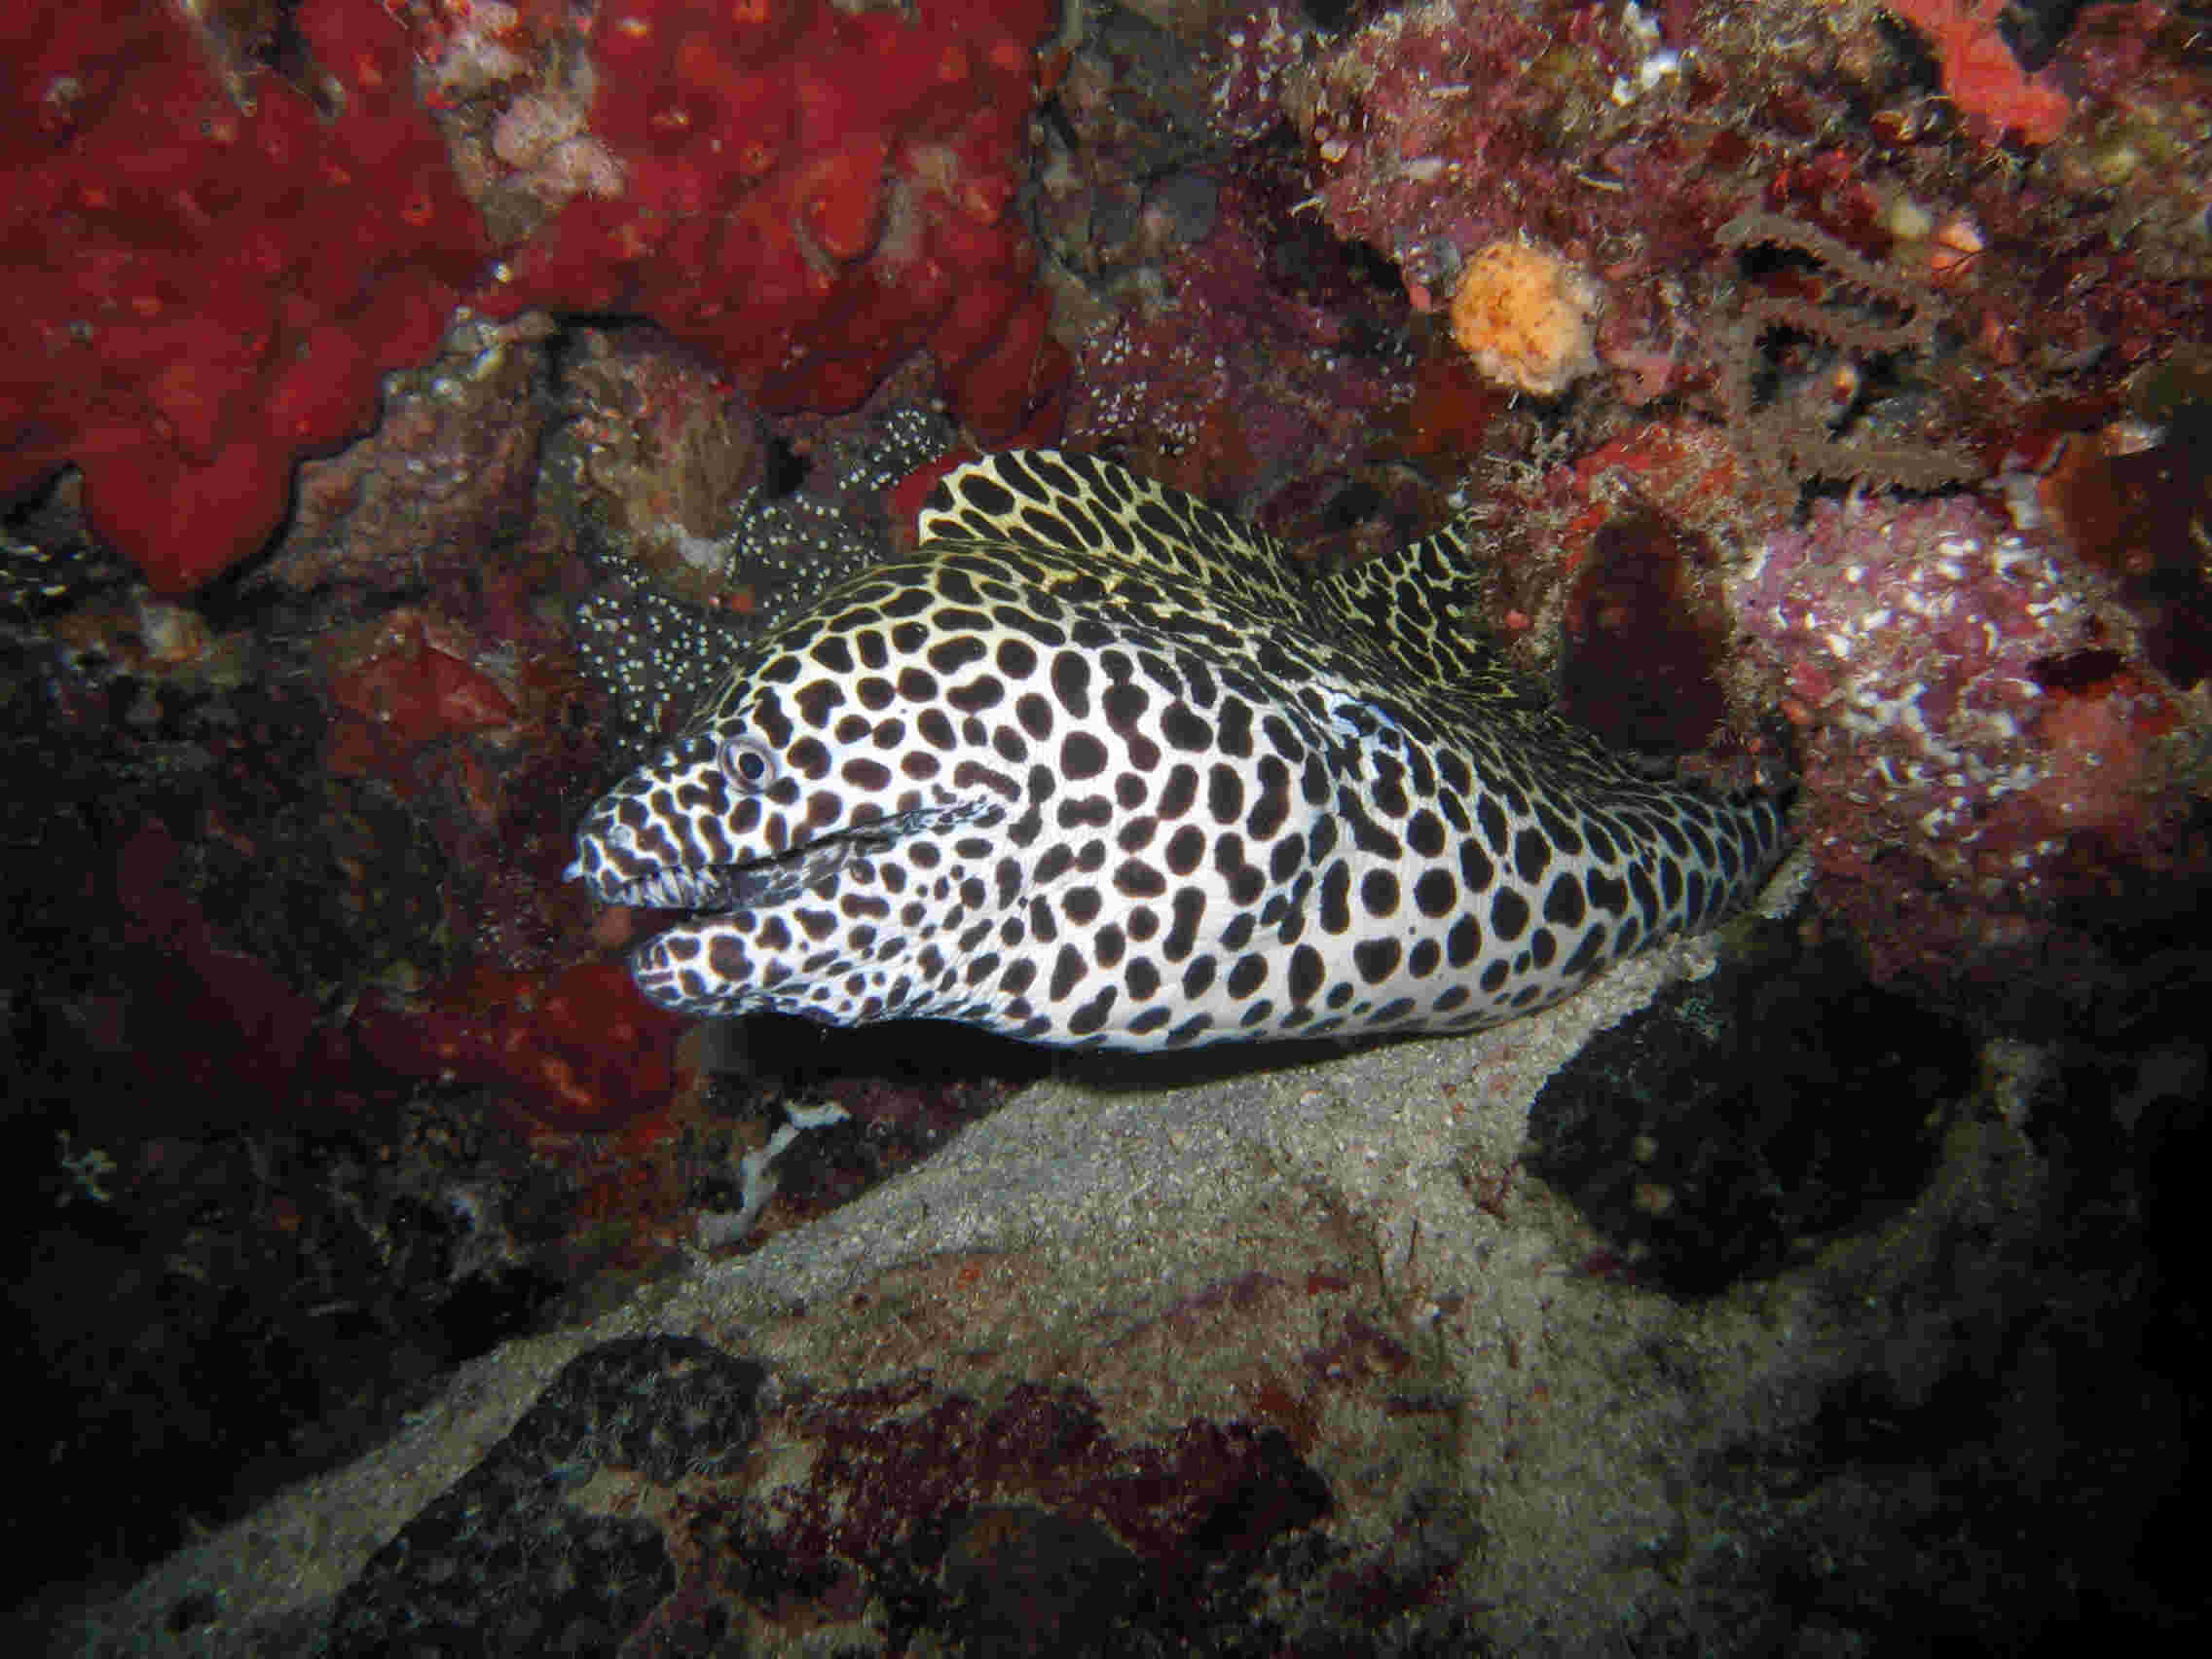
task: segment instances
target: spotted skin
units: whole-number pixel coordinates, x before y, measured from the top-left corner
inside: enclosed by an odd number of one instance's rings
[[[1456,528],[1320,582],[1304,578],[1276,542],[1189,498],[1088,456],[1019,451],[956,469],[924,508],[918,553],[860,573],[751,648],[679,739],[597,803],[581,827],[572,869],[603,903],[697,910],[634,953],[633,974],[654,1003],[702,1015],[775,1010],[849,1026],[903,1015],[956,1019],[1041,1044],[1154,1051],[1241,1040],[1476,1029],[1553,1003],[1659,938],[1711,926],[1752,891],[1785,843],[1780,803],[1648,777],[1542,707],[1475,636],[1468,548]]]

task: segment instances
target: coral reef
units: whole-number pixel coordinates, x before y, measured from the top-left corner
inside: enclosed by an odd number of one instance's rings
[[[909,365],[851,414],[772,420],[722,402],[719,379],[700,365],[676,361],[651,340],[587,344],[585,361],[568,376],[570,406],[577,414],[552,465],[572,475],[599,582],[576,609],[572,631],[581,671],[607,694],[623,742],[666,733],[719,684],[733,655],[752,638],[893,548],[888,497],[894,485],[954,446],[956,431],[924,398],[925,370]],[[705,443],[719,487],[703,492],[690,483]]]
[[[1395,279],[1373,258],[1331,238],[1303,203],[1306,170],[1279,143],[1280,117],[1271,98],[1313,37],[1311,26],[1278,6],[1215,5],[1105,11],[1077,46],[1040,125],[1040,156],[1023,203],[1044,243],[1057,329],[1077,355],[1064,442],[1110,454],[1281,529],[1345,489],[1404,389],[1404,310]]]
[[[1998,27],[2004,0],[1884,0],[1887,7],[1925,34],[1941,64],[1943,92],[1987,142],[2014,132],[2030,143],[2046,144],[2061,135],[2073,109],[2072,99],[2044,77],[2027,73]]]
[[[1802,727],[1807,825],[1822,904],[1848,924],[1885,977],[1907,972],[1924,982],[1976,984],[1989,991],[2052,948],[2057,901],[2101,884],[2105,870],[2169,865],[2180,853],[2192,770],[2174,692],[2117,647],[2125,617],[2110,587],[2045,535],[2015,531],[2005,518],[1966,498],[1896,506],[1823,502],[1805,529],[1775,534],[1733,583],[1741,625],[1787,665],[1788,712]]]
[[[529,520],[551,405],[547,397],[549,319],[535,314],[504,325],[473,320],[455,325],[426,363],[386,376],[382,416],[374,431],[339,452],[301,462],[291,513],[269,558],[255,569],[252,580],[301,592],[317,591],[358,607],[384,604],[463,568],[482,570],[484,549],[514,540]],[[525,634],[522,616],[485,618],[502,638]]]
[[[599,523],[607,539],[650,574],[653,586],[704,607],[723,593],[733,527],[760,494],[782,490],[791,467],[777,455],[777,436],[720,370],[653,328],[573,330],[558,391],[566,420],[550,459],[553,472],[571,486]]]
[[[911,17],[793,0],[712,30],[645,6],[604,19],[560,9],[427,4],[395,13],[367,0],[173,14],[105,1],[91,7],[41,6],[11,18],[4,45],[18,63],[7,159],[14,181],[0,234],[16,306],[0,337],[1,488],[19,489],[68,461],[85,468],[92,520],[166,592],[187,592],[257,549],[280,523],[296,457],[366,429],[377,414],[380,376],[424,358],[464,298],[498,319],[534,310],[644,313],[715,358],[765,408],[850,409],[915,350],[933,352],[954,414],[989,441],[1051,432],[1065,370],[1023,230],[1011,214],[1046,9],[940,0]]]
[[[1638,190],[1595,189],[1574,179],[1578,163],[1659,119],[1680,97],[1670,77],[1655,81],[1656,92],[1614,102],[1612,78],[1649,61],[1649,44],[1608,13],[1589,12],[1553,34],[1542,12],[1513,7],[1465,8],[1430,0],[1382,14],[1313,56],[1289,84],[1284,107],[1313,149],[1315,204],[1333,229],[1380,248],[1402,271],[1418,307],[1440,304],[1476,249],[1527,236],[1606,276],[1589,256],[1608,233],[1655,233],[1684,206],[1678,196],[1664,203]]]
[[[1592,716],[1663,732],[1659,704],[1677,705],[1681,734],[1717,732],[1715,688],[1735,713],[1733,743],[1775,752],[1749,717],[1787,688],[1823,902],[1888,973],[1982,995],[2029,958],[2079,964],[2087,935],[2060,914],[2144,866],[2171,875],[2202,864],[2192,837],[2204,720],[2182,692],[2202,673],[2190,641],[2212,587],[2181,552],[2183,524],[2205,520],[2194,465],[2202,394],[2164,362],[2205,319],[2205,192],[2154,179],[2149,154],[2188,168],[2208,159],[2179,118],[2194,85],[2173,30],[2124,8],[2096,9],[2043,42],[2031,73],[1978,3],[1902,8],[1932,46],[1861,7],[1795,8],[1753,28],[1727,9],[1575,12],[1426,3],[1385,11],[1316,46],[1285,95],[1313,166],[1313,205],[1332,227],[1386,252],[1417,308],[1439,308],[1496,248],[1538,242],[1602,281],[1608,303],[1593,333],[1600,365],[1549,413],[1501,408],[1425,365],[1409,415],[1408,456],[1422,461],[1522,448],[1580,459],[1493,486],[1476,517],[1493,527],[1502,566],[1493,614],[1529,664],[1564,667],[1568,696]],[[1919,505],[1818,498],[1842,487],[2003,492],[2010,518],[1966,493]],[[2120,187],[2106,222],[2126,253],[2094,263],[2078,226]],[[1664,569],[1682,545],[1699,549],[1686,582],[1629,572]],[[1730,625],[1763,648],[1731,652]]]
[[[407,35],[377,7],[352,0],[310,0],[285,18],[288,77],[253,70],[277,42],[258,31],[230,56],[241,78],[228,79],[183,10],[97,0],[11,7],[0,41],[12,68],[0,154],[11,183],[0,218],[0,264],[13,299],[0,330],[0,489],[16,490],[66,461],[83,467],[92,521],[166,593],[187,592],[256,548],[279,526],[295,456],[368,427],[376,415],[379,375],[426,356],[491,250],[474,211],[452,177],[436,133],[413,101]],[[276,30],[276,9],[253,15]]]
[[[2156,427],[2129,421],[2066,443],[2036,486],[2036,500],[2083,562],[2117,579],[2119,599],[2134,619],[2145,662],[2180,689],[2194,687],[2212,672],[2212,569],[2202,552],[2212,522],[2212,403],[2198,385],[2180,402],[2154,410],[2164,418]]]
[[[1416,309],[1442,307],[1479,248],[1528,239],[1589,272],[1609,296],[1595,348],[1625,403],[1687,396],[1730,424],[1755,457],[1808,458],[1819,471],[1926,489],[1980,476],[2029,433],[2118,402],[2124,376],[2165,350],[2142,324],[2154,313],[2190,335],[2204,318],[2204,194],[2152,174],[2212,161],[2187,129],[2183,41],[2122,8],[2105,8],[2060,42],[2050,71],[2083,87],[2072,120],[2040,156],[1995,166],[1924,93],[1914,57],[1866,7],[1786,6],[1785,13],[1529,9],[1431,2],[1385,12],[1317,50],[1290,82],[1284,104],[1311,148],[1311,205],[1338,234],[1381,249],[1398,269]],[[2095,264],[2068,206],[2114,185],[2125,181],[2127,260]],[[1856,461],[1837,441],[1867,442],[1872,456]],[[1612,434],[1584,428],[1582,447]],[[1938,351],[1935,328],[1954,318]]]
[[[2177,1449],[2195,1431],[2194,1282],[2187,1193],[2157,1171],[2203,1141],[2193,1109],[2206,1074],[2194,990],[2176,984],[2133,1053],[2066,1041],[1982,1045],[1898,995],[1868,994],[1842,950],[1794,924],[1766,929],[1752,970],[1684,989],[1538,1113],[1574,1200],[1522,1166],[1523,1111],[1495,1104],[1501,1071],[1530,1088],[1551,1064],[1501,1033],[1450,1051],[1419,1044],[1166,1091],[1069,1079],[1016,1100],[901,1182],[758,1253],[474,1367],[390,1444],[152,1574],[98,1630],[108,1648],[163,1628],[224,1654],[328,1628],[335,1599],[363,1647],[419,1606],[493,1631],[535,1598],[571,1641],[651,1651],[1014,1647],[1147,1652],[1599,1652],[1623,1641],[1767,1654],[1807,1625],[1808,1560],[1820,1628],[1874,1651],[1944,1636],[2029,1645],[2050,1622],[2111,1617],[2102,1586],[2133,1585],[2146,1633],[2185,1621],[2196,1596],[2194,1550],[2143,1545],[2194,1492]],[[627,1599],[639,1576],[669,1591],[650,1608]],[[615,1538],[636,1575],[603,1573]],[[690,1471],[650,1427],[698,1456]]]
[[[521,190],[559,200],[521,244],[508,246],[480,304],[497,316],[532,308],[646,314],[722,366],[762,409],[843,411],[860,403],[897,363],[926,346],[940,363],[953,412],[993,443],[1049,424],[1065,358],[1046,337],[1027,240],[1011,213],[1033,90],[1032,53],[1053,21],[1043,1],[936,0],[909,13],[787,0],[710,24],[680,8],[633,7],[616,16],[535,30],[518,19],[487,65],[483,35],[463,17],[428,60],[448,98],[475,106],[462,127],[488,131],[492,163],[473,170],[483,197]],[[578,60],[590,61],[588,116],[578,108]]]
[[[927,1210],[896,1212],[899,1246],[956,1252],[830,1293],[796,1275],[778,1314],[824,1355],[776,1421],[778,1453],[826,1475],[771,1487],[604,1471],[563,1416],[544,1489],[469,1487],[518,1545],[582,1552],[555,1622],[581,1644],[602,1623],[701,1646],[847,1629],[925,1645],[1034,1641],[1038,1631],[1227,1646],[1257,1611],[1283,1646],[1353,1604],[1362,1636],[1523,1651],[1496,1604],[1567,1617],[1601,1578],[1631,1645],[1772,1652],[1807,1638],[1772,1597],[1808,1560],[1828,1636],[1864,1645],[1925,1614],[1966,1643],[2027,1630],[2042,1603],[1957,1594],[2074,1548],[2094,1581],[2142,1591],[2137,1536],[2188,1535],[2122,1488],[2194,1419],[2157,1380],[2201,1372],[2186,1167],[2206,1074],[2202,948],[2187,924],[2212,885],[2212,88],[2195,7],[1991,0],[246,0],[18,5],[0,20],[0,991],[12,1264],[40,1390],[11,1487],[19,1565],[48,1545],[124,1570],[345,1452],[501,1336],[654,1283],[654,1318],[702,1236],[730,1282],[802,1260],[846,1207],[943,1175]],[[899,544],[931,484],[987,446],[1062,433],[1256,518],[1332,571],[1465,512],[1493,567],[1478,601],[1508,653],[1579,720],[1723,780],[1793,776],[1810,895],[1751,975],[1722,968],[1567,1080],[1538,1119],[1547,1183],[1516,1175],[1520,1122],[1472,1127],[1502,1052],[1435,1047],[1211,1084],[1235,1124],[1283,1124],[1341,1086],[1313,1146],[1269,1144],[1256,1206],[1224,1217],[1161,1207],[1212,1131],[1152,1078],[1055,1100],[1038,1164],[956,1163],[1040,1063],[915,1030],[685,1029],[641,1007],[617,964],[643,913],[596,917],[561,880],[582,806],[682,717],[732,649]],[[1198,1289],[1106,1297],[1099,1330],[981,1380],[935,1371],[997,1344],[1021,1309],[1064,1306],[1069,1262],[1218,1240],[1229,1261]],[[1496,353],[1501,379],[1453,339],[1454,296],[1531,246],[1578,273],[1603,301],[1554,356]],[[1702,1387],[1756,1342],[1826,1345],[1736,1399],[1809,1415],[1697,1438],[1721,1412],[1694,1398],[1678,1417],[1635,1417],[1645,1382],[1710,1352]],[[377,1567],[347,1604],[372,1646],[450,1559],[461,1512]],[[701,1211],[737,1212],[747,1160],[812,1106],[851,1120],[801,1137],[742,1239],[700,1233]],[[1419,1465],[1433,1485],[1400,1509],[1378,1508],[1360,1471],[1404,1463],[1391,1434],[1447,1423],[1476,1452]],[[1430,1110],[1404,1175],[1425,1225],[1359,1186],[1378,1138]],[[1209,1329],[1252,1338],[1218,1401],[1169,1410]],[[171,1595],[147,1639],[223,1648],[227,1602]],[[1946,1007],[2042,1081],[1964,1083]],[[1008,1258],[1104,1201],[1128,1225],[1005,1274]],[[2109,1468],[2113,1366],[2154,1403]],[[735,1362],[651,1349],[601,1393]],[[1827,1056],[1798,1067],[1755,1027],[1767,1009]],[[521,1632],[534,1564],[475,1628]],[[1470,1563],[1503,1601],[1456,1624]],[[1439,1380],[1434,1352],[1495,1349],[1495,1365]],[[1156,1112],[1176,1114],[1158,1159],[1124,1166]],[[1142,1406],[1116,1416],[1102,1379],[1123,1369]],[[1661,1294],[1758,1286],[1756,1335],[1739,1298]],[[856,1342],[897,1385],[840,1369]]]
[[[1720,671],[1727,659],[1731,618],[1708,578],[1718,558],[1711,542],[1640,498],[1598,525],[1566,597],[1557,695],[1564,713],[1621,747],[1650,753],[1694,755],[1727,735],[1729,715]]]
[[[1865,362],[1887,358],[1894,374],[1898,359],[1907,354],[1930,355],[1936,345],[1937,299],[1908,276],[1880,268],[1834,239],[1781,215],[1747,212],[1719,227],[1714,236],[1725,247],[1786,248],[1806,257],[1831,276],[1815,300],[1754,292],[1724,326],[1718,391],[1728,424],[1755,472],[1778,494],[1791,500],[1802,487],[1825,480],[1873,478],[1907,488],[1930,490],[1976,479],[1983,469],[1975,458],[1908,433],[1854,443],[1836,435],[1835,428],[1847,423],[1862,391]],[[1789,389],[1762,408],[1753,383],[1766,371],[1764,346],[1778,332],[1827,346],[1816,372],[1788,375]],[[1953,243],[1964,240],[1964,232],[1953,229]],[[1878,306],[1892,314],[1867,314]]]
[[[1294,201],[1279,170],[1259,166],[1226,177],[1202,171],[1188,175],[1208,205],[1196,237],[1156,247],[1158,295],[1140,281],[1133,300],[1104,319],[1085,342],[1068,417],[1069,444],[1125,456],[1140,470],[1214,499],[1237,503],[1272,528],[1272,502],[1288,486],[1315,481],[1337,489],[1369,449],[1372,429],[1401,396],[1392,310],[1354,257],[1286,215]]]
[[[362,1010],[354,1027],[369,1052],[403,1075],[438,1076],[490,1087],[514,1103],[533,1124],[571,1131],[608,1129],[666,1107],[675,1085],[678,1022],[644,1002],[619,965],[579,963],[554,973],[504,972],[479,968],[424,991],[406,1011],[372,1004]]]

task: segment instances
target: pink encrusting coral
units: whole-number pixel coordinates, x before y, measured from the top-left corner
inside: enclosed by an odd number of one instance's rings
[[[2072,100],[2045,77],[2026,73],[1997,26],[2004,0],[1886,0],[1887,8],[1917,26],[1928,39],[1940,63],[1944,92],[1991,143],[2011,132],[2032,143],[2049,143],[2064,130],[2072,111]]]
[[[1318,60],[1293,87],[1286,107],[1311,145],[1316,165],[1314,203],[1338,234],[1366,240],[1401,265],[1419,302],[1441,304],[1459,258],[1527,230],[1567,250],[1590,229],[1591,204],[1572,188],[1571,169],[1545,138],[1561,107],[1588,95],[1603,96],[1605,61],[1591,42],[1549,39],[1543,23],[1503,7],[1469,15],[1446,4],[1426,4],[1385,14]],[[1616,218],[1622,203],[1600,200],[1597,214]]]
[[[380,377],[428,357],[462,301],[501,317],[534,309],[646,315],[717,359],[764,408],[850,409],[903,358],[928,348],[955,413],[988,440],[1052,435],[1068,358],[1049,338],[1027,233],[1012,210],[1035,92],[1034,50],[1054,19],[1041,0],[927,0],[916,8],[856,12],[822,0],[756,0],[710,14],[650,0],[600,7],[326,0],[202,13],[114,0],[37,1],[0,19],[0,51],[17,69],[0,97],[0,155],[11,180],[0,213],[0,265],[12,301],[0,324],[0,492],[27,488],[67,462],[84,468],[92,522],[166,592],[191,590],[261,546],[283,517],[295,460],[365,430],[377,417]]]
[[[187,591],[257,547],[283,515],[293,457],[364,429],[376,416],[379,376],[428,354],[491,246],[412,91],[408,35],[364,0],[306,0],[295,16],[301,41],[323,67],[295,85],[264,72],[239,82],[169,9],[124,0],[40,1],[7,8],[0,47],[13,71],[0,97],[0,161],[9,182],[0,210],[0,269],[10,300],[0,317],[0,492],[26,486],[64,461],[83,467],[92,519],[164,592]]]
[[[1208,204],[1206,233],[1162,260],[1161,283],[1173,298],[1161,305],[1131,305],[1092,334],[1082,352],[1067,423],[1070,444],[1140,458],[1147,472],[1215,498],[1260,506],[1285,480],[1347,472],[1401,396],[1402,366],[1371,350],[1397,306],[1363,283],[1344,249],[1291,214],[1282,180],[1255,167],[1227,175],[1193,174]]]
[[[1054,19],[1041,0],[936,0],[907,10],[853,10],[819,0],[756,0],[713,14],[633,0],[605,9],[518,60],[522,76],[544,83],[562,58],[587,52],[593,66],[588,122],[594,148],[578,162],[573,109],[540,89],[516,97],[514,81],[493,84],[488,95],[508,100],[491,140],[495,155],[543,170],[547,158],[574,176],[540,189],[565,198],[526,244],[509,252],[478,303],[498,315],[536,307],[643,313],[728,368],[757,404],[773,412],[851,409],[914,350],[932,350],[956,413],[991,440],[1011,438],[1048,410],[1065,373],[1065,355],[1046,338],[1028,236],[1012,210],[1035,91],[1033,52]],[[456,31],[447,52],[480,52],[477,34]]]
[[[1823,501],[1805,529],[1775,534],[1731,585],[1739,623],[1784,665],[1787,714],[1804,729],[1805,833],[1825,905],[1851,922],[1884,970],[1946,981],[1999,969],[2046,936],[2052,903],[2157,849],[2181,792],[2164,741],[2180,719],[2161,682],[2130,665],[2105,623],[2106,585],[2049,536],[2019,532],[1972,497],[1897,505]]]

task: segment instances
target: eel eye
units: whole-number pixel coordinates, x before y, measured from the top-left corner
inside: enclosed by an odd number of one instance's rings
[[[778,769],[773,752],[757,738],[747,736],[725,739],[719,750],[718,758],[722,771],[732,782],[749,791],[757,791],[773,781]]]

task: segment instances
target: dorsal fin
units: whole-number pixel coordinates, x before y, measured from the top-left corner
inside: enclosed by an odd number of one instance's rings
[[[1451,693],[1523,704],[1542,701],[1533,688],[1502,660],[1482,620],[1486,608],[1483,582],[1472,562],[1465,519],[1390,552],[1349,566],[1315,585],[1312,600],[1348,629],[1369,639],[1417,682]]]
[[[1000,453],[957,467],[938,483],[918,516],[919,540],[925,552],[934,544],[996,541],[1043,554],[1086,554],[1227,596],[1291,604],[1300,586],[1286,550],[1274,537],[1241,523],[1184,492],[1144,479],[1112,462],[1080,453],[1032,450]]]
[[[1079,452],[1009,451],[959,466],[940,481],[918,516],[921,549],[995,543],[1144,572],[1220,599],[1241,599],[1264,614],[1289,619],[1305,617],[1360,650],[1376,652],[1415,683],[1459,697],[1532,706],[1543,699],[1503,662],[1482,628],[1484,588],[1473,567],[1463,521],[1320,581],[1309,580],[1282,542],[1183,492],[1138,476],[1114,463]]]

